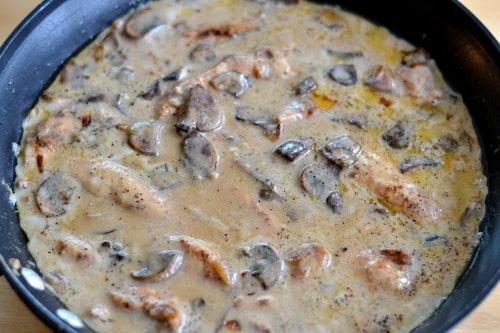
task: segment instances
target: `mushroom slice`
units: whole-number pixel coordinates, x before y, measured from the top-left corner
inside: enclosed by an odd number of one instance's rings
[[[332,212],[338,214],[340,213],[342,208],[341,197],[340,193],[336,191],[334,191],[330,193],[326,199],[326,205],[330,208]]]
[[[306,243],[291,251],[286,260],[291,268],[291,276],[296,279],[303,280],[318,272],[323,269],[327,268],[331,263],[332,257],[328,250],[322,245],[318,243]]]
[[[398,149],[404,149],[408,148],[410,141],[410,136],[408,132],[402,124],[398,123],[392,127],[382,134],[382,138],[391,148]]]
[[[129,127],[129,138],[128,142],[134,149],[143,154],[157,156],[159,153],[160,148],[161,134],[163,127],[163,123],[156,121],[151,121],[142,121],[134,123],[133,125]]]
[[[437,164],[436,162],[430,159],[423,157],[410,157],[402,162],[399,167],[399,169],[401,173],[405,173],[416,168],[419,168],[436,166]]]
[[[216,59],[216,55],[214,49],[210,46],[206,44],[200,44],[193,48],[189,55],[189,59],[194,62],[199,63],[205,63],[214,61]]]
[[[266,137],[267,137],[272,141],[278,140],[281,135],[282,129],[283,126],[272,119],[269,119],[254,117],[246,112],[245,108],[237,108],[235,119],[237,120],[251,123],[264,129]]]
[[[144,311],[148,316],[165,324],[168,328],[170,332],[181,332],[185,323],[186,315],[186,306],[178,301],[178,299],[170,295],[164,296],[153,290],[144,288],[132,287],[125,291],[111,291],[110,296],[111,300],[117,305],[127,309]]]
[[[256,244],[249,247],[242,247],[241,250],[242,254],[246,256],[250,259],[250,264],[248,271],[252,277],[258,281],[263,290],[267,290],[274,286],[278,282],[281,277],[284,266],[284,262],[283,261],[275,249],[266,244]]]
[[[358,82],[356,68],[351,64],[337,64],[329,71],[329,75],[333,80],[342,85],[349,86],[356,84]]]
[[[301,159],[310,152],[313,146],[313,141],[311,137],[306,139],[293,139],[286,142],[282,144],[275,148],[275,152],[279,153],[291,161],[296,161]]]
[[[337,58],[346,59],[360,58],[364,57],[364,55],[362,51],[351,51],[331,50],[327,50],[327,54],[330,55],[337,57]]]
[[[296,95],[302,96],[306,96],[307,95],[317,88],[317,84],[315,80],[311,77],[308,77],[302,81],[295,87],[295,91]]]
[[[227,71],[219,74],[212,78],[210,82],[217,90],[224,91],[230,94],[236,98],[241,97],[248,89],[250,85],[247,77],[240,72],[234,71]]]
[[[233,272],[231,265],[228,260],[224,258],[221,254],[209,247],[209,245],[202,240],[186,236],[180,236],[178,238],[181,244],[187,253],[190,253],[195,255],[201,259],[203,263],[205,276],[210,277],[215,276],[225,285],[233,285],[236,281],[236,276]]]
[[[200,131],[214,131],[221,125],[222,119],[222,113],[219,107],[211,93],[207,89],[198,84],[190,89],[189,96],[185,105],[181,107],[180,114],[182,120],[178,122],[175,126],[178,131],[184,133],[190,133],[196,129]]]
[[[155,81],[151,86],[144,91],[139,94],[139,97],[148,101],[151,101],[152,99],[160,94],[160,90],[159,81]]]
[[[351,166],[355,164],[357,160],[357,156],[361,150],[361,146],[353,140],[347,135],[341,135],[329,141],[325,144],[321,150],[324,156],[330,160],[337,165],[343,168]]]
[[[317,87],[317,82],[311,77],[307,77],[296,85],[295,90],[294,90],[296,95],[301,96],[306,96],[316,89]]]
[[[159,13],[151,8],[144,8],[137,11],[129,17],[125,25],[124,31],[127,36],[133,39],[138,39],[143,37],[147,34],[154,29],[166,24],[166,20],[158,15]]]
[[[149,257],[147,266],[146,266],[139,270],[131,273],[132,277],[138,280],[146,281],[151,282],[156,282],[164,280],[168,278],[177,272],[181,266],[183,262],[183,255],[180,251],[169,250],[167,251],[163,251],[152,253]]]
[[[42,213],[48,217],[53,217],[65,214],[73,196],[73,194],[77,187],[76,181],[58,172],[51,175],[41,184],[36,193],[36,201]]]
[[[323,162],[316,162],[306,167],[302,172],[300,178],[300,183],[304,190],[311,195],[315,197],[319,197],[327,190],[332,190],[336,187],[338,180],[338,176],[340,169],[338,166],[331,163]]]
[[[363,83],[370,88],[375,91],[382,92],[390,92],[394,91],[397,87],[397,83],[395,79],[394,75],[391,69],[384,67],[380,65],[375,65],[377,66],[372,67],[367,77]]]
[[[188,165],[192,174],[197,177],[206,178],[215,173],[218,162],[218,155],[213,145],[202,133],[194,131],[189,134],[183,141],[184,154]]]

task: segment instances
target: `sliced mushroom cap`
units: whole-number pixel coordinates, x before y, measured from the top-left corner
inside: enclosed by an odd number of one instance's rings
[[[357,156],[361,150],[361,146],[348,136],[346,135],[341,135],[329,141],[325,144],[321,150],[324,156],[340,167],[349,167],[355,164],[357,160]]]
[[[255,244],[249,247],[242,247],[242,253],[250,259],[249,272],[252,277],[257,281],[262,289],[267,290],[274,286],[278,282],[281,277],[284,266],[284,262],[275,249],[266,244]]]
[[[211,142],[201,133],[196,131],[191,133],[184,139],[183,144],[184,153],[189,169],[194,176],[204,178],[208,177],[216,171],[218,160],[217,152]]]
[[[134,149],[143,154],[156,156],[159,154],[161,139],[161,134],[163,127],[163,123],[156,121],[141,121],[135,123],[129,127],[129,138],[128,142]]]
[[[67,176],[64,176],[58,172],[49,176],[39,187],[36,194],[36,201],[42,213],[49,217],[53,217],[62,215],[66,213],[66,210],[71,201],[74,192],[77,188],[77,183]]]
[[[327,50],[327,53],[338,58],[345,59],[359,58],[364,57],[364,55],[362,51],[351,51],[331,50]]]
[[[201,85],[198,84],[190,89],[189,96],[185,105],[181,108],[180,113],[182,120],[178,122],[175,126],[178,131],[186,134],[196,130],[206,132],[215,130],[221,125],[223,114],[211,93]]]
[[[149,101],[153,99],[154,97],[158,96],[160,92],[159,85],[159,81],[156,81],[146,90],[140,93],[139,96],[140,97],[144,99]]]
[[[260,127],[265,130],[265,135],[272,141],[278,140],[281,135],[282,129],[283,126],[272,119],[269,119],[254,117],[246,112],[246,108],[238,108],[235,116],[236,120],[248,122]]]
[[[291,252],[287,258],[287,262],[291,268],[291,273],[292,277],[299,280],[303,280],[318,272],[323,269],[327,268],[331,264],[332,257],[327,248],[319,243],[306,243],[291,251]]]
[[[375,91],[384,92],[390,92],[396,89],[397,85],[394,75],[391,69],[384,67],[380,65],[375,65],[370,71],[366,79],[365,78],[364,84],[370,88]]]
[[[382,138],[391,148],[398,149],[404,149],[408,148],[410,141],[410,136],[408,132],[402,125],[403,124],[398,123],[392,127],[382,134]]]
[[[440,138],[436,144],[436,145],[444,151],[446,152],[450,152],[455,150],[457,149],[459,145],[458,141],[454,138],[450,136],[442,136],[444,137]]]
[[[326,205],[330,208],[332,212],[336,214],[340,214],[342,207],[341,196],[339,192],[335,191],[331,193],[330,193],[326,199]]]
[[[302,96],[307,95],[317,88],[317,84],[315,80],[311,77],[308,77],[302,81],[296,86],[295,91],[296,95]]]
[[[331,163],[323,162],[318,162],[310,165],[305,168],[302,172],[300,178],[300,183],[304,190],[311,195],[315,197],[319,197],[328,190],[334,190],[338,182],[338,176],[340,169],[338,166]]]
[[[216,55],[214,49],[210,46],[206,44],[199,44],[190,52],[189,57],[190,60],[197,63],[202,63],[211,62],[215,60],[216,59]]]
[[[144,8],[137,11],[129,17],[125,25],[124,31],[127,36],[133,39],[137,39],[141,38],[147,34],[154,29],[158,27],[162,26],[166,24],[166,20],[164,18],[160,17],[158,12],[151,8]]]
[[[224,91],[232,95],[237,98],[241,97],[248,89],[250,85],[247,77],[240,72],[236,71],[227,71],[219,74],[212,78],[210,82],[217,90]]]
[[[405,173],[416,168],[420,168],[427,167],[436,166],[437,164],[436,162],[428,158],[422,157],[410,157],[405,160],[400,164],[399,168],[401,173]]]
[[[333,67],[329,72],[330,77],[339,84],[348,86],[353,85],[357,83],[357,74],[355,66],[351,64],[338,64]]]
[[[313,141],[311,137],[306,139],[294,139],[287,141],[276,148],[275,151],[279,153],[288,159],[288,160],[293,161],[299,160],[309,153],[313,146]]]
[[[164,280],[168,278],[177,272],[182,265],[184,256],[181,252],[172,250],[163,251],[152,253],[149,257],[147,265],[139,270],[131,273],[132,277],[138,280],[156,282]]]

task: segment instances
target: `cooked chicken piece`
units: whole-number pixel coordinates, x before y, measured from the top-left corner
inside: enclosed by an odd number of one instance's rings
[[[372,90],[379,92],[387,92],[385,93],[391,92],[397,89],[398,85],[393,73],[391,69],[380,65],[375,65],[377,66],[372,67],[367,77],[363,83]]]
[[[164,296],[151,289],[132,287],[126,291],[112,291],[110,294],[111,299],[116,305],[133,310],[142,310],[150,317],[164,323],[168,327],[171,332],[182,332],[186,317],[186,306],[182,304],[172,295]]]
[[[331,263],[332,257],[328,250],[323,245],[316,243],[307,243],[301,245],[297,248],[292,250],[286,260],[291,269],[291,276],[295,279],[304,280],[324,269],[328,268]]]
[[[174,94],[180,96],[196,85],[200,85],[208,89],[211,80],[221,73],[230,72],[237,72],[246,77],[254,76],[258,78],[268,77],[271,73],[271,71],[277,75],[282,76],[290,74],[290,67],[283,53],[277,50],[266,49],[257,52],[255,55],[247,54],[227,56],[209,70],[196,76],[182,81],[175,86],[173,90]]]
[[[438,203],[405,176],[399,172],[398,166],[393,166],[387,161],[372,153],[363,152],[358,156],[358,160],[349,175],[354,179],[362,186],[373,192],[383,202],[395,211],[413,220],[417,225],[428,226],[438,222],[448,222]]]
[[[294,100],[292,101],[280,111],[276,117],[276,122],[279,124],[283,124],[298,121],[309,117],[319,113],[319,109],[309,98],[304,98],[298,101]]]
[[[193,41],[201,39],[208,37],[213,36],[217,38],[231,38],[236,35],[240,35],[244,33],[250,32],[256,29],[253,25],[242,23],[236,23],[233,22],[221,24],[217,26],[203,26],[199,27],[195,30],[190,30],[183,35]]]
[[[247,207],[251,209],[256,217],[260,219],[263,224],[276,230],[280,229],[285,228],[285,224],[279,221],[277,217],[269,210],[264,208],[259,201],[254,199],[250,194],[244,191],[238,187],[233,187],[232,192],[240,201],[243,207]]]
[[[73,171],[75,176],[89,192],[99,197],[109,198],[126,208],[134,212],[148,216],[157,217],[164,217],[168,211],[168,206],[165,199],[161,198],[157,191],[131,169],[117,163],[110,161],[90,160],[92,161],[81,161],[80,166]]]
[[[217,332],[236,332],[240,331],[245,332],[261,333],[272,332],[283,332],[284,323],[280,311],[283,305],[276,300],[273,296],[266,294],[257,296],[241,296],[236,298],[232,307],[228,310],[221,327]]]
[[[36,128],[35,132],[28,136],[26,140],[25,159],[27,166],[31,168],[37,167],[40,173],[44,170],[44,165],[49,161],[53,159],[60,147],[73,141],[75,135],[82,127],[81,122],[76,117],[65,111],[63,111],[54,116],[46,119],[40,122]]]
[[[377,253],[372,250],[364,250],[359,253],[356,258],[358,262],[362,265],[366,278],[369,284],[370,289],[374,290],[378,289],[383,290],[389,288],[402,291],[411,285],[409,267],[411,264],[411,257],[403,251],[397,250],[383,250]]]
[[[109,322],[113,321],[113,320],[108,308],[101,304],[96,304],[91,307],[90,312],[91,316],[96,318],[100,320],[102,322]]]
[[[68,236],[58,242],[58,253],[61,255],[66,254],[72,257],[78,261],[85,261],[94,262],[97,258],[97,253],[94,247],[90,244],[80,239],[73,236]]]
[[[413,67],[408,67],[404,66],[398,69],[396,73],[397,77],[402,81],[409,95],[416,98],[418,103],[424,104],[425,103],[429,103],[433,104],[438,102],[443,96],[443,91],[437,88],[435,83],[434,76],[429,67],[420,65]]]
[[[205,276],[209,277],[216,276],[225,285],[233,285],[236,281],[236,276],[230,263],[227,259],[223,257],[220,253],[209,247],[209,245],[202,240],[186,236],[179,236],[178,239],[188,254],[193,254],[200,258],[203,262]]]

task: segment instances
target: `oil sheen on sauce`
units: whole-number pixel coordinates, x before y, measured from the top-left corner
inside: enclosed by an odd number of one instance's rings
[[[155,1],[116,21],[67,64],[27,117],[17,167],[16,197],[22,225],[29,239],[29,247],[48,287],[89,326],[100,332],[390,332],[407,332],[427,318],[452,290],[480,238],[478,227],[484,214],[486,179],[483,175],[477,138],[460,95],[448,88],[435,63],[425,50],[419,49],[364,20],[338,8],[299,1]]]

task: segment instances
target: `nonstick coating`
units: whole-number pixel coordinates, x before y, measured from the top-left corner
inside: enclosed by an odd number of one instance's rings
[[[487,198],[487,213],[481,229],[483,236],[474,258],[452,294],[428,320],[417,328],[414,332],[444,332],[470,312],[487,294],[500,278],[500,173],[500,134],[500,59],[499,44],[475,18],[461,5],[455,1],[338,0],[330,2],[387,27],[392,32],[418,46],[424,47],[436,61],[449,84],[460,93],[469,109],[482,143],[485,172],[488,178],[489,194]],[[49,291],[37,291],[15,275],[8,264],[9,258],[18,258],[24,267],[34,267],[26,245],[26,239],[19,226],[18,219],[9,191],[13,186],[15,159],[12,144],[20,142],[22,121],[43,90],[55,76],[59,68],[72,54],[85,45],[116,18],[148,0],[50,0],[44,2],[29,15],[14,32],[0,49],[0,179],[2,183],[0,193],[0,268],[16,291],[32,310],[54,330],[69,332],[92,332],[88,327],[74,329],[56,316],[55,311],[64,306]]]

